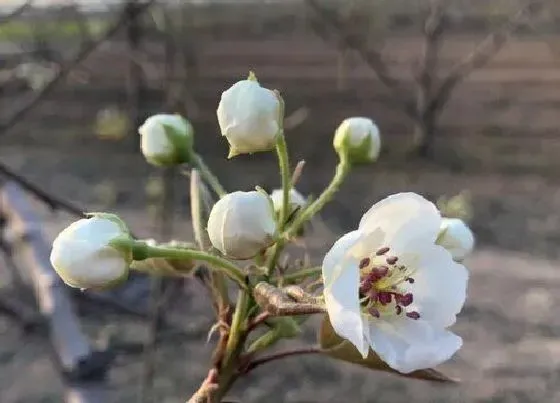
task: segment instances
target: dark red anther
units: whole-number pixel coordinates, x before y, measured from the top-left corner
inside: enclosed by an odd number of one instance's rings
[[[382,278],[387,276],[389,272],[389,268],[386,266],[379,266],[372,270],[372,274],[375,276],[376,280],[382,279]]]
[[[399,315],[401,314],[403,309],[402,308],[400,305],[396,305],[396,314]]]
[[[364,296],[365,296],[369,293],[372,288],[372,284],[368,284],[367,282],[363,282],[360,286],[359,289],[359,293]]]
[[[410,283],[410,284],[414,284],[415,281],[414,278],[408,277],[404,280],[406,281]]]
[[[373,316],[374,317],[378,318],[380,317],[380,313],[379,310],[373,307],[372,307],[368,309],[369,314]]]
[[[359,268],[362,269],[368,266],[369,266],[371,260],[369,259],[371,258],[365,258],[361,260],[359,264]]]
[[[412,319],[414,320],[418,320],[420,318],[420,314],[418,312],[414,311],[410,312],[407,312],[406,315],[407,317]]]
[[[398,261],[398,257],[394,256],[390,257],[389,256],[386,260],[387,264],[392,265],[393,265]]]
[[[413,294],[409,293],[402,295],[396,297],[398,303],[403,306],[406,307],[413,303]]]
[[[376,252],[377,257],[378,256],[381,256],[387,253],[390,249],[389,247],[384,247],[380,249]]]
[[[392,297],[391,293],[387,292],[379,292],[378,295],[378,300],[382,305],[386,305],[392,302]]]

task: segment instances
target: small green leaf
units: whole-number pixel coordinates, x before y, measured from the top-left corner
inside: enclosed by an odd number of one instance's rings
[[[325,350],[324,354],[332,358],[362,366],[370,369],[393,373],[404,377],[439,382],[453,383],[458,381],[448,377],[442,373],[434,369],[428,369],[420,370],[407,374],[400,373],[390,367],[384,362],[371,350],[369,356],[364,360],[359,352],[351,343],[337,335],[332,327],[327,315],[324,316],[319,332],[319,342],[321,347]]]

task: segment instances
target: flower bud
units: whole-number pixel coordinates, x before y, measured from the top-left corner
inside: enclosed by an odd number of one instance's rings
[[[91,218],[78,220],[70,225],[59,234],[54,241],[50,257],[50,262],[57,273],[66,284],[72,287],[85,289],[90,288],[99,289],[108,287],[126,279],[132,259],[132,254],[130,250],[123,250],[112,245],[112,241],[117,239],[130,238],[129,232],[125,224],[116,216],[109,214],[94,214]]]
[[[353,117],[344,120],[336,130],[333,142],[334,148],[340,156],[344,155],[349,159],[351,163],[360,164],[373,162],[378,158],[381,145],[380,133],[378,128],[371,119],[362,117]]]
[[[470,228],[462,220],[455,218],[443,218],[438,238],[436,243],[448,250],[456,261],[461,261],[473,251],[475,241],[474,236]]]
[[[292,214],[295,209],[303,207],[306,203],[306,199],[296,190],[292,188],[289,193],[289,205],[288,214]],[[283,204],[283,189],[276,189],[271,193],[270,197],[273,203],[274,210],[277,214],[282,210]]]
[[[279,123],[281,106],[279,97],[271,90],[261,87],[252,73],[248,79],[236,83],[222,94],[217,111],[218,120],[222,135],[226,137],[230,145],[230,150],[228,158],[241,154],[258,152],[271,150],[275,146],[276,138],[281,128]]]
[[[207,231],[212,245],[226,256],[235,259],[248,259],[253,257],[262,250],[268,247],[273,243],[276,230],[276,223],[268,197],[257,191],[244,192],[238,191],[229,194],[220,199],[213,207],[209,216]]]
[[[158,114],[148,118],[138,130],[141,137],[141,149],[144,156],[149,163],[158,166],[167,166],[181,164],[189,161],[192,151],[194,140],[194,131],[192,125],[185,119],[179,115],[163,114]]]

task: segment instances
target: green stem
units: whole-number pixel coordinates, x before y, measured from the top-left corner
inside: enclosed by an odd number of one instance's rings
[[[286,242],[284,238],[280,238],[273,247],[272,249],[272,253],[270,254],[266,264],[266,274],[267,278],[269,278],[271,274],[272,274],[279,256]]]
[[[276,147],[282,181],[282,207],[280,215],[280,230],[283,230],[287,220],[289,212],[289,198],[291,187],[291,176],[289,163],[289,159],[286,141],[283,132],[282,132],[277,136]]]
[[[347,157],[342,156],[340,161],[336,168],[336,172],[331,182],[321,195],[301,213],[297,216],[290,226],[285,232],[285,237],[288,238],[297,234],[302,225],[310,219],[322,209],[334,196],[349,173],[351,168],[351,165]]]
[[[208,183],[215,193],[221,198],[227,194],[226,190],[223,187],[220,183],[218,179],[212,172],[208,166],[205,163],[202,157],[197,154],[194,154],[191,163],[193,166],[199,170],[202,177],[205,182]]]
[[[239,290],[239,292],[235,310],[233,316],[227,343],[226,348],[226,356],[224,362],[224,367],[227,368],[236,357],[240,350],[240,344],[241,336],[244,330],[244,326],[246,319],[250,301],[250,294],[244,290]]]
[[[158,246],[149,246],[141,241],[134,241],[133,250],[137,249],[142,258],[186,259],[202,261],[209,263],[213,268],[225,274],[237,283],[242,289],[246,290],[247,286],[244,275],[240,268],[229,261],[220,257],[212,255],[202,251],[189,249],[180,249]]]
[[[283,276],[282,279],[285,282],[296,282],[296,281],[321,274],[322,268],[321,266],[316,266],[318,267],[313,267],[305,269],[289,274]]]

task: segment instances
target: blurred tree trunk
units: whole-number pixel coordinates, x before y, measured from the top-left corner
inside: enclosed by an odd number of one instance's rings
[[[139,54],[141,50],[142,34],[142,24],[138,15],[137,9],[139,6],[137,0],[128,0],[125,7],[125,13],[127,16],[127,25],[126,38],[129,56],[128,59],[128,72],[126,94],[127,92],[127,106],[130,122],[131,123],[129,140],[134,152],[138,151],[138,144],[136,130],[142,122],[141,107],[142,109],[143,74],[140,62]]]

